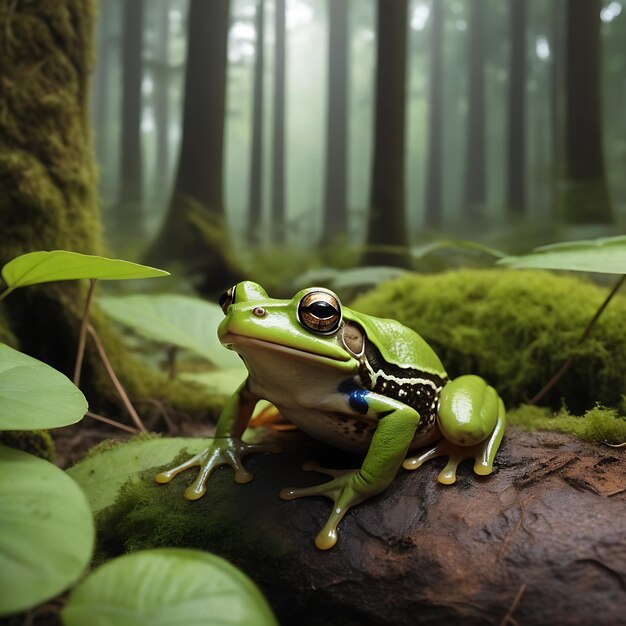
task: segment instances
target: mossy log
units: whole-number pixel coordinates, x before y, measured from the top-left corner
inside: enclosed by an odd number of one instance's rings
[[[198,547],[224,556],[250,575],[263,590],[282,624],[322,625],[435,624],[622,624],[626,584],[626,468],[624,450],[590,444],[560,433],[527,433],[514,428],[508,430],[491,476],[476,477],[467,463],[461,466],[457,484],[443,487],[435,479],[444,462],[434,461],[413,472],[401,471],[387,491],[351,510],[341,524],[338,544],[326,553],[314,548],[313,539],[329,513],[330,501],[315,497],[285,502],[276,496],[283,486],[316,484],[326,477],[301,471],[302,462],[314,459],[329,467],[355,467],[360,461],[316,442],[298,432],[280,435],[285,451],[280,455],[254,455],[245,461],[255,476],[253,483],[236,485],[230,468],[219,469],[210,479],[207,493],[200,501],[188,502],[181,495],[193,472],[180,476],[167,486],[153,482],[154,469],[145,473],[141,482],[124,487],[115,504],[98,515],[101,559],[129,550],[166,545]]]

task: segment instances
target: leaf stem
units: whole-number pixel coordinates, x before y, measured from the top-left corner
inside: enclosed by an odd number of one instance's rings
[[[94,413],[90,411],[87,411],[86,416],[90,417],[96,420],[133,434],[137,434],[140,432],[137,428],[131,427],[110,418]]]
[[[0,302],[6,298],[14,289],[14,287],[9,287],[6,289],[1,293],[0,294]]]
[[[77,351],[75,363],[75,367],[73,379],[74,384],[78,387],[79,386],[86,343],[87,327],[89,320],[91,304],[96,283],[96,279],[91,279],[90,282],[88,292],[86,297],[85,306],[82,318]]]
[[[124,388],[114,372],[106,353],[103,345],[93,326],[88,322],[87,330],[93,339],[97,350],[104,367],[116,390],[119,396],[130,415],[138,430],[143,433],[148,432],[132,404]]]
[[[622,275],[607,296],[604,301],[588,324],[583,333],[577,342],[574,347],[581,345],[587,339],[599,318],[609,303],[622,286],[626,280],[626,275]],[[557,384],[570,367],[576,355],[572,353],[566,360],[561,367],[535,396],[529,402],[530,405],[535,405],[542,400],[549,390]]]

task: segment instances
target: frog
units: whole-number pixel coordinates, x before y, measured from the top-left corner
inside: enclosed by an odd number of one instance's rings
[[[218,301],[225,315],[217,330],[220,343],[239,354],[249,374],[227,402],[217,422],[215,434],[204,450],[181,464],[159,473],[155,478],[158,483],[167,483],[180,473],[197,466],[199,473],[183,495],[193,501],[205,495],[207,480],[218,466],[231,465],[236,483],[248,483],[253,477],[242,461],[251,452],[280,452],[276,443],[244,443],[241,438],[259,400],[270,401],[283,416],[307,434],[341,450],[365,455],[358,469],[330,469],[311,461],[302,468],[329,476],[327,482],[307,487],[286,487],[278,494],[285,500],[321,495],[333,501],[333,509],[315,539],[315,545],[323,551],[333,547],[338,540],[338,527],[348,510],[386,490],[401,469],[414,470],[433,458],[447,457],[447,463],[436,479],[445,486],[455,483],[458,464],[467,459],[474,459],[473,471],[480,476],[490,475],[504,432],[506,420],[505,404],[494,388],[478,375],[469,374],[450,379],[434,350],[417,332],[394,320],[375,317],[344,307],[336,293],[320,286],[300,290],[290,299],[273,299],[258,283],[244,280],[225,292]]]

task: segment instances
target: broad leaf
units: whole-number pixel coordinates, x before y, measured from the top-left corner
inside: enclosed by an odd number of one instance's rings
[[[74,423],[83,417],[88,407],[85,398],[78,388],[65,376],[53,368],[4,344],[0,344],[0,430],[28,430],[54,428]]]
[[[202,386],[210,392],[222,395],[232,395],[246,378],[248,373],[242,363],[240,366],[221,370],[200,372],[184,372],[179,375],[179,379],[197,384]]]
[[[153,438],[135,440],[101,452],[97,452],[70,468],[67,472],[78,484],[84,490],[92,510],[96,512],[113,503],[121,486],[129,480],[135,480],[142,471],[170,463],[185,448],[191,455],[199,452],[207,446],[206,439],[198,438]]]
[[[222,367],[229,367],[241,362],[235,353],[223,347],[217,337],[217,327],[224,318],[224,314],[218,305],[188,296],[169,294],[160,295],[131,295],[100,298],[98,302],[109,316],[133,329],[145,338],[186,349],[191,351]]]
[[[137,552],[114,559],[98,569],[75,588],[62,612],[64,626],[148,626],[206,626],[220,624],[235,626],[269,626],[277,623],[266,601],[254,583],[239,570],[221,558],[199,550],[163,548]]]
[[[52,464],[20,451],[0,446],[0,566],[0,616],[24,610],[60,593],[78,579],[90,560],[94,541],[94,528],[92,514],[83,492],[67,474]]]
[[[83,279],[119,280],[157,277],[170,275],[165,271],[127,261],[77,253],[63,250],[54,251],[39,251],[25,254],[17,257],[6,264],[2,270],[2,277],[10,289],[36,284],[55,281]]]
[[[500,258],[505,256],[504,253],[496,249],[473,241],[460,239],[454,240],[442,239],[419,245],[412,247],[411,251],[413,258],[422,258],[433,252],[443,249],[469,250],[475,252],[480,252],[489,256]]]
[[[548,245],[537,248],[531,253],[523,256],[510,256],[499,260],[498,264],[514,268],[528,268],[562,270],[620,274],[626,274],[626,236],[594,239]]]

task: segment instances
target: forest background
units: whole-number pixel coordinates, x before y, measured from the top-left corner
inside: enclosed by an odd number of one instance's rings
[[[118,254],[164,264],[182,260],[187,270],[236,277],[256,266],[249,251],[292,249],[292,271],[328,264],[410,265],[411,246],[447,235],[472,239],[516,252],[550,241],[620,233],[626,217],[626,121],[626,16],[621,2],[601,0],[420,0],[381,2],[370,0],[241,0],[210,2],[199,0],[106,0],[100,4],[91,115],[100,174],[100,194],[108,243]],[[221,263],[198,262],[198,258],[216,254],[216,248],[231,258],[226,274]]]

